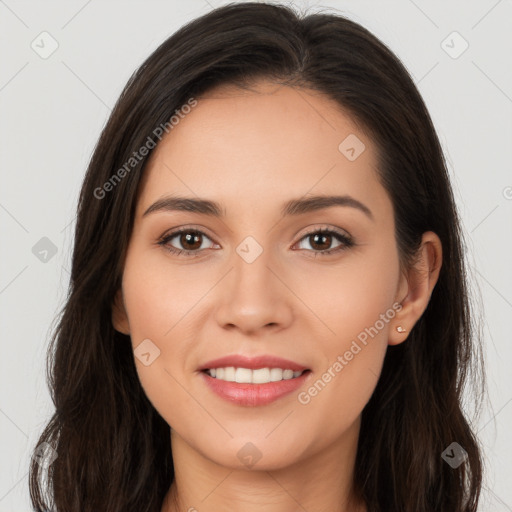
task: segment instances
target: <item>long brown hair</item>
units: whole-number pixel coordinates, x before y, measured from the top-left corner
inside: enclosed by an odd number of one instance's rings
[[[476,512],[483,478],[480,446],[461,408],[466,383],[475,383],[473,398],[482,398],[484,374],[465,271],[463,238],[442,150],[425,104],[404,66],[384,44],[360,25],[337,14],[321,13],[302,15],[286,6],[243,2],[225,5],[183,26],[155,50],[129,80],[101,134],[86,173],[79,200],[68,297],[48,349],[48,376],[55,412],[40,437],[30,471],[31,500],[37,511],[53,508],[58,512],[159,512],[174,475],[169,426],[149,402],[139,382],[129,337],[114,330],[111,317],[112,302],[121,282],[125,254],[132,229],[138,188],[149,154],[125,167],[134,152],[155,138],[155,127],[164,126],[181,106],[219,84],[246,85],[259,78],[319,91],[337,102],[370,135],[378,150],[379,176],[394,205],[397,244],[402,265],[410,266],[425,230],[437,232],[443,246],[443,266],[427,308],[404,343],[388,348],[380,380],[362,415],[354,484],[372,512]],[[440,456],[454,441],[468,453],[464,463],[454,468]],[[125,174],[114,182],[112,178],[124,165]]]

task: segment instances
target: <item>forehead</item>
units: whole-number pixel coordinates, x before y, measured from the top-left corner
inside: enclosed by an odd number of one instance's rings
[[[365,198],[369,201],[377,202],[384,191],[378,183],[375,146],[368,137],[335,101],[315,91],[261,82],[248,89],[226,86],[217,87],[197,99],[197,105],[184,115],[156,147],[146,168],[140,197],[139,212],[151,201],[170,193],[211,197],[226,204],[233,201],[248,208],[257,208],[276,201],[281,205],[283,201],[310,193],[330,193],[335,191]]]

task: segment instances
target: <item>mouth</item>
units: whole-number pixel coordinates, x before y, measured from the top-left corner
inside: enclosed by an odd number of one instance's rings
[[[254,369],[239,367],[221,367],[202,370],[206,374],[213,378],[227,382],[233,382],[245,384],[266,384],[272,382],[279,382],[285,380],[295,379],[299,377],[304,373],[311,370],[294,371],[288,368],[274,368],[266,367],[258,369]]]
[[[220,397],[233,404],[250,407],[267,405],[297,390],[307,381],[312,373],[310,369],[295,362],[272,356],[260,356],[253,358],[237,355],[233,355],[205,363],[199,370],[201,377],[210,390]]]

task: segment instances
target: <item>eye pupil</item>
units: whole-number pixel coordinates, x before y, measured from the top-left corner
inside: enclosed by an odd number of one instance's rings
[[[322,244],[324,245],[326,244],[326,240],[328,241],[327,246],[327,248],[331,245],[331,240],[332,236],[328,234],[319,233],[315,233],[317,234],[312,235],[312,237],[314,241],[312,245],[312,246],[320,250],[325,250],[326,248],[321,246]],[[319,243],[318,241],[319,239],[323,240]],[[320,247],[316,247],[314,246],[318,246],[319,244],[320,246]]]
[[[199,242],[198,246],[191,247],[187,247],[187,249],[196,249],[200,247],[201,246],[200,237],[199,233],[197,233],[191,234],[189,231],[188,233],[181,235],[181,237],[180,244],[181,242],[183,247],[185,247],[187,243],[188,244],[193,244]]]

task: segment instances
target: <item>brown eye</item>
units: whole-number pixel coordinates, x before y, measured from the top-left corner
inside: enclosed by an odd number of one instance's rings
[[[193,257],[199,255],[203,250],[209,247],[202,247],[204,239],[212,240],[200,230],[185,228],[170,233],[164,236],[158,243],[171,253],[178,255],[184,254]],[[309,242],[310,248],[305,248],[308,252],[312,252],[314,256],[323,255],[329,255],[348,248],[354,245],[353,240],[344,234],[333,230],[324,229],[310,232],[303,236],[298,243],[300,244],[305,240]],[[338,243],[333,248],[332,245],[336,242]],[[298,248],[304,249],[303,246]]]
[[[308,241],[311,250],[306,247],[298,247],[300,248],[309,250],[309,252],[314,252],[315,256],[320,255],[328,255],[348,248],[354,245],[354,243],[351,238],[339,232],[332,230],[327,230],[317,230],[306,234],[299,242],[300,245],[304,241]],[[336,241],[339,243],[333,247],[330,246]]]
[[[311,246],[315,249],[322,250],[327,250],[329,249],[333,239],[332,235],[323,233],[317,233],[312,235],[308,235],[311,242]]]
[[[186,250],[192,250],[200,248],[201,244],[201,234],[194,232],[190,232],[186,233],[179,234],[179,241]]]
[[[184,254],[194,256],[198,255],[206,247],[202,247],[205,238],[209,240],[209,238],[201,231],[188,228],[175,231],[163,237],[158,243],[160,245],[166,248],[170,252],[177,255]],[[175,241],[171,243],[174,239]]]

